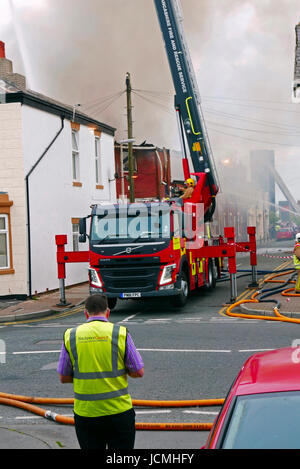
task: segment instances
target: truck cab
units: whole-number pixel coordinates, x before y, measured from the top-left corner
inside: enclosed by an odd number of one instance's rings
[[[204,243],[204,227],[203,222],[197,226],[195,220],[200,218],[196,212],[197,206],[192,203],[187,211],[187,204],[180,199],[175,199],[167,202],[134,203],[130,204],[94,205],[90,216],[91,220],[89,236],[90,266],[89,271],[90,293],[105,293],[109,300],[110,308],[115,306],[117,298],[126,299],[160,296],[170,296],[175,306],[183,306],[186,302],[190,289],[206,284],[202,259],[191,263]],[[86,241],[86,224],[85,219],[81,219],[80,227],[81,241]]]

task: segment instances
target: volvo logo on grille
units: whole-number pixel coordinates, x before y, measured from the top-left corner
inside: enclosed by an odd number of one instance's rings
[[[125,249],[125,250],[112,254],[115,256],[125,254],[123,253],[129,254],[133,251],[137,249],[142,247],[142,245],[137,245],[139,246],[130,247],[128,245]]]

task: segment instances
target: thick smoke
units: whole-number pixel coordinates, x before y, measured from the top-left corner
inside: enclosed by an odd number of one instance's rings
[[[15,13],[12,21],[0,20],[0,39],[6,42],[7,57],[13,60],[15,72],[28,74],[29,86],[38,91],[69,104],[81,104],[82,108],[100,120],[117,128],[117,139],[126,138],[126,107],[125,93],[113,102],[125,88],[126,72],[130,72],[133,88],[140,91],[133,95],[134,135],[138,143],[146,140],[158,146],[179,149],[176,122],[173,111],[173,85],[153,1],[147,0],[0,0],[1,5],[13,4]],[[277,167],[294,192],[294,197],[300,199],[299,183],[291,181],[299,167],[300,139],[297,135],[300,117],[300,108],[291,101],[294,60],[295,26],[300,20],[300,8],[298,0],[197,0],[181,0],[185,20],[184,24],[202,99],[202,103],[215,159],[219,162],[227,158],[233,158],[248,164],[250,150],[267,149],[275,151]],[[105,102],[99,98],[113,96]]]

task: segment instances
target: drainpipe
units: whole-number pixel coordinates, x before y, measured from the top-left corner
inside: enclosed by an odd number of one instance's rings
[[[30,208],[29,185],[29,178],[32,173],[52,146],[62,131],[64,127],[64,118],[65,117],[61,116],[61,126],[59,130],[55,136],[39,158],[27,174],[25,178],[26,191],[27,211],[27,226],[28,260],[28,279],[29,293],[29,297],[32,298],[32,282],[31,259],[31,241],[30,218]]]

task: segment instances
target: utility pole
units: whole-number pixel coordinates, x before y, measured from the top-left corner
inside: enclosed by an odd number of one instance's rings
[[[127,106],[127,116],[128,150],[128,161],[129,179],[130,201],[131,203],[135,201],[134,182],[133,175],[134,177],[133,147],[133,144],[131,140],[133,139],[132,130],[132,112],[131,95],[132,87],[131,89],[130,73],[127,72],[126,77],[126,84]]]

